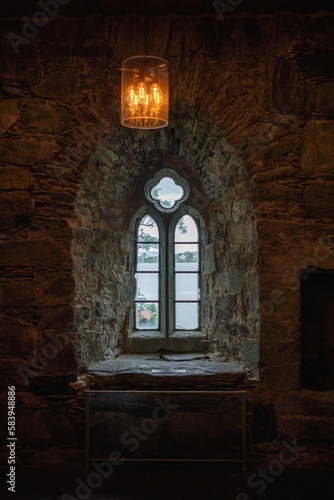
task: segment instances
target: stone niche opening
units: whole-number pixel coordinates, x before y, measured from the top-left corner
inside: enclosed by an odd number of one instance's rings
[[[76,202],[76,220],[73,225],[73,253],[75,288],[75,309],[78,334],[76,354],[80,371],[85,371],[95,364],[113,358],[116,351],[123,350],[130,327],[133,277],[131,253],[133,249],[132,236],[130,232],[131,220],[138,209],[145,204],[144,183],[162,168],[172,168],[189,183],[191,194],[188,201],[203,217],[206,227],[205,258],[205,277],[207,298],[206,331],[210,350],[219,360],[237,362],[253,377],[258,377],[259,327],[258,307],[259,291],[257,268],[257,242],[256,219],[252,198],[252,180],[242,161],[214,122],[181,101],[171,106],[178,114],[172,114],[170,127],[159,131],[130,131],[120,126],[96,147],[85,170]]]
[[[301,277],[301,382],[303,388],[318,391],[334,390],[334,270],[317,268],[310,274],[305,272]]]

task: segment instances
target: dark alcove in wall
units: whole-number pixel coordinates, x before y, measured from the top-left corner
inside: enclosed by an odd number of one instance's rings
[[[302,388],[321,391],[334,389],[334,270],[329,270],[317,268],[314,273],[302,275],[301,280],[301,363]]]

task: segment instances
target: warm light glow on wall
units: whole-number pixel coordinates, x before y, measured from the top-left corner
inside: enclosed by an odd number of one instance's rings
[[[125,127],[140,129],[156,129],[164,127],[168,125],[169,100],[169,73],[168,62],[161,58],[150,56],[136,56],[125,59],[122,63],[121,107],[121,122]]]

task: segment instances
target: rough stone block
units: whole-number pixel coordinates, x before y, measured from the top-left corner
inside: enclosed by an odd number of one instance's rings
[[[254,232],[254,223],[246,223],[240,222],[238,223],[233,223],[227,224],[227,241],[232,244],[249,244],[252,240]]]
[[[326,441],[329,443],[333,443],[334,439],[334,418],[325,417],[283,416],[278,419],[278,430],[280,434],[300,442],[317,442]]]
[[[10,139],[6,138],[0,140],[0,154],[3,162],[19,165],[32,165],[39,162],[48,161],[54,157],[55,153],[59,151],[60,147],[56,141],[43,141],[31,138],[27,139]]]
[[[7,241],[9,240],[0,242],[0,266],[10,267],[49,268],[62,268],[66,263],[66,259],[63,251],[59,247],[55,246],[54,242],[42,240],[35,240],[29,241],[25,240],[17,241]]]
[[[294,62],[286,57],[285,51],[283,57],[273,58],[269,63],[269,79],[267,87],[263,89],[262,95],[260,95],[260,100],[264,99],[264,105],[265,109],[283,114],[298,115],[308,114],[312,111],[313,105],[313,96],[311,90],[311,86],[303,74],[297,70]],[[285,38],[284,42],[288,41],[293,42],[289,35]],[[278,47],[281,51],[282,46]]]
[[[17,122],[20,116],[20,112],[17,101],[8,99],[0,102],[0,133],[5,133],[11,126]]]
[[[259,262],[259,273],[271,273],[280,274],[284,280],[284,283],[289,285],[292,290],[297,289],[298,287],[298,274],[299,270],[304,269],[309,265],[314,263],[314,256],[319,243],[311,241],[309,246],[286,246],[283,253],[281,248],[277,246],[270,246],[270,253],[265,245],[265,242],[260,240]],[[290,280],[288,274],[292,276]],[[315,246],[311,246],[313,242]]]
[[[68,413],[68,409],[64,408],[59,410],[50,410],[45,412],[44,417],[45,425],[52,438],[54,445],[57,446],[76,444],[78,440],[78,431],[76,423],[71,417]]]
[[[308,245],[316,239],[323,237],[323,229],[315,227],[312,221],[303,221],[302,226],[299,221],[291,218],[288,220],[271,219],[257,219],[257,227],[260,244],[264,246],[268,245],[282,248],[286,246],[288,247],[295,246]],[[271,280],[273,275],[277,271],[273,271],[271,275]]]
[[[269,388],[273,390],[277,390],[282,391],[282,387],[285,391],[294,390],[298,390],[300,386],[300,371],[299,364],[277,364],[271,363],[270,365],[266,364],[261,360],[259,367],[260,373],[260,379],[264,386]],[[261,358],[261,349],[260,351],[260,360]]]
[[[42,313],[40,320],[39,327],[44,331],[50,330],[63,332],[70,331],[73,325],[73,310],[69,307],[58,307],[54,308],[45,308]]]
[[[334,177],[334,121],[324,120],[309,120],[306,125],[303,137],[303,141],[301,155],[301,169],[303,174],[310,178],[315,178],[319,176]]]
[[[306,187],[303,196],[303,204],[306,211],[307,215],[317,218],[323,218],[325,217],[334,218],[334,182],[328,183],[325,184],[321,183],[312,185]],[[333,164],[333,173],[334,171],[334,162]]]
[[[96,15],[95,16],[79,17],[81,18],[74,17],[66,18],[68,17],[55,18],[40,30],[40,38],[48,43],[48,45],[65,46],[70,48],[81,47],[89,42],[93,43],[94,38],[97,43],[101,44],[101,39],[96,35],[97,33],[102,34],[104,27],[104,17]],[[64,8],[60,4],[59,14],[61,15]]]
[[[301,192],[301,188],[299,186],[291,185],[287,183],[277,183],[274,185],[264,185],[260,186],[257,192],[258,194],[258,199],[261,201],[270,201],[274,200],[287,201],[287,202],[292,201],[299,201]]]
[[[66,98],[70,100],[73,100],[79,97],[81,93],[80,86],[80,71],[75,69],[71,70],[63,70],[55,71],[44,76],[38,84],[33,89],[34,94],[37,96],[47,98]]]
[[[27,193],[19,192],[15,192],[13,193],[8,193],[0,194],[0,228],[3,233],[12,233],[30,226],[32,220],[34,215],[34,206],[31,198]]]
[[[270,336],[277,339],[282,338],[287,339],[295,335],[292,325],[295,325],[298,320],[300,313],[300,294],[299,289],[290,289],[286,287],[278,287],[267,291],[262,289],[259,305],[259,310],[261,317],[261,330],[265,337]]]
[[[241,339],[241,353],[245,362],[249,362],[252,364],[257,364],[259,360],[259,344],[257,340],[253,339]]]
[[[334,75],[334,67],[333,62],[334,54],[334,50],[319,49],[317,48],[314,52],[303,54],[299,61],[299,66],[302,71],[313,74],[324,75]]]
[[[117,59],[121,60],[134,54],[138,53],[138,44],[136,39],[141,37],[140,33],[143,33],[145,22],[144,16],[131,15],[123,18],[120,23],[118,30],[118,34],[115,47],[114,56]],[[151,37],[156,49],[159,45],[159,49],[157,53],[163,53],[163,45],[168,41],[169,25],[170,21],[165,18],[165,22],[157,24],[160,31],[156,37]],[[153,30],[156,31],[157,27],[152,24]],[[131,31],[132,35],[129,39],[128,33]],[[191,36],[186,40],[189,44],[189,39],[193,40]]]
[[[0,307],[8,308],[19,307],[27,307],[32,305],[33,295],[33,283],[29,281],[17,280],[15,282],[5,281],[0,281]]]
[[[53,105],[51,105],[49,101],[41,99],[33,99],[24,110],[20,124],[21,129],[39,133],[61,133],[68,123],[71,117],[69,113],[66,109]]]
[[[29,96],[29,86],[35,82],[40,77],[41,67],[42,66],[40,49],[38,49],[32,44],[33,40],[30,41],[28,45],[22,46],[19,54],[15,54],[10,45],[7,36],[11,29],[11,25],[7,23],[6,36],[6,41],[7,45],[0,47],[1,70],[3,90],[8,94],[15,96]],[[13,26],[13,30],[22,27],[22,22],[19,22],[19,25]]]
[[[37,447],[42,446],[51,445],[52,441],[51,435],[46,426],[44,418],[44,412],[39,409],[21,407],[17,407],[17,413],[16,418],[19,425],[17,425],[17,435],[18,441],[27,446]]]
[[[273,34],[277,32],[277,21],[273,18],[267,18],[265,23],[261,23],[259,19],[253,18],[242,18],[237,20],[233,33],[233,37],[236,41],[237,46],[235,51],[249,54],[249,50],[253,53],[264,55],[278,49],[275,45],[279,42]],[[287,44],[289,40],[285,40],[285,44]]]
[[[28,392],[18,392],[16,395],[17,402],[19,406],[23,408],[23,407],[31,409],[45,409],[47,408],[47,404],[42,399],[35,396],[32,393]]]
[[[292,334],[286,333],[282,327],[281,331],[273,332],[267,340],[266,338],[266,345],[261,345],[261,362],[269,365],[274,364],[274,365],[287,364],[291,363],[291,365],[300,363],[300,351],[298,339],[291,340],[290,335]]]
[[[67,304],[71,302],[74,291],[74,282],[72,276],[67,274],[56,277],[53,275],[48,275],[38,276],[35,281],[35,288],[34,303],[38,306]]]
[[[308,390],[304,390],[296,392],[289,393],[286,399],[286,410],[288,415],[321,416],[327,416],[332,414],[334,403],[334,391],[317,392]]]
[[[316,16],[311,16],[303,20],[300,42],[298,49],[305,53],[305,48],[308,52],[312,48],[318,53],[314,54],[304,54],[311,56],[319,56],[321,65],[321,55],[324,54],[324,61],[329,63],[334,61],[330,57],[330,52],[325,49],[332,49],[334,45],[333,18],[332,15],[328,15],[324,8],[324,12]],[[331,67],[326,69],[331,70]]]
[[[299,139],[293,138],[295,137],[291,137],[286,139],[282,139],[274,141],[267,146],[259,149],[256,155],[256,160],[263,159],[265,166],[270,165],[277,162],[282,162],[286,163],[289,159],[290,154],[299,147]]]
[[[317,108],[322,114],[327,116],[330,115],[334,115],[334,83],[324,83],[318,87],[316,97]]]
[[[73,391],[69,385],[77,378],[77,368],[73,362],[72,370],[64,370],[60,367],[53,371],[47,368],[38,373],[36,372],[31,378],[31,390],[35,395],[46,396],[57,396],[62,395],[63,398],[73,394]],[[53,364],[53,360],[49,365]]]
[[[19,358],[14,359],[10,359],[2,358],[0,365],[0,376],[1,380],[8,380],[10,385],[15,385],[17,390],[26,389],[26,383],[22,378],[19,371],[19,367],[23,360]]]
[[[0,318],[0,350],[5,355],[17,356],[22,355],[27,355],[31,352],[35,345],[35,341],[32,329],[32,326],[25,322],[9,316],[1,315]]]
[[[296,173],[296,169],[293,165],[291,166],[272,166],[272,168],[266,170],[258,173],[254,174],[254,179],[259,182],[276,181],[281,179],[285,179],[294,178]]]
[[[27,169],[22,167],[8,166],[2,166],[0,169],[0,190],[22,190],[29,189],[33,182],[34,178],[32,173]]]

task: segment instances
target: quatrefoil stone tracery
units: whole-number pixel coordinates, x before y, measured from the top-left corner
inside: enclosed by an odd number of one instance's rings
[[[182,202],[188,198],[189,192],[189,187],[185,180],[180,177],[176,172],[168,169],[163,169],[156,174],[154,178],[147,182],[145,188],[145,194],[148,200],[152,202],[158,210],[165,212],[176,210]]]
[[[182,187],[176,184],[174,180],[170,177],[163,177],[158,184],[152,187],[151,191],[151,195],[154,200],[158,201],[162,208],[173,208],[176,202],[181,200],[184,195],[184,191]]]

